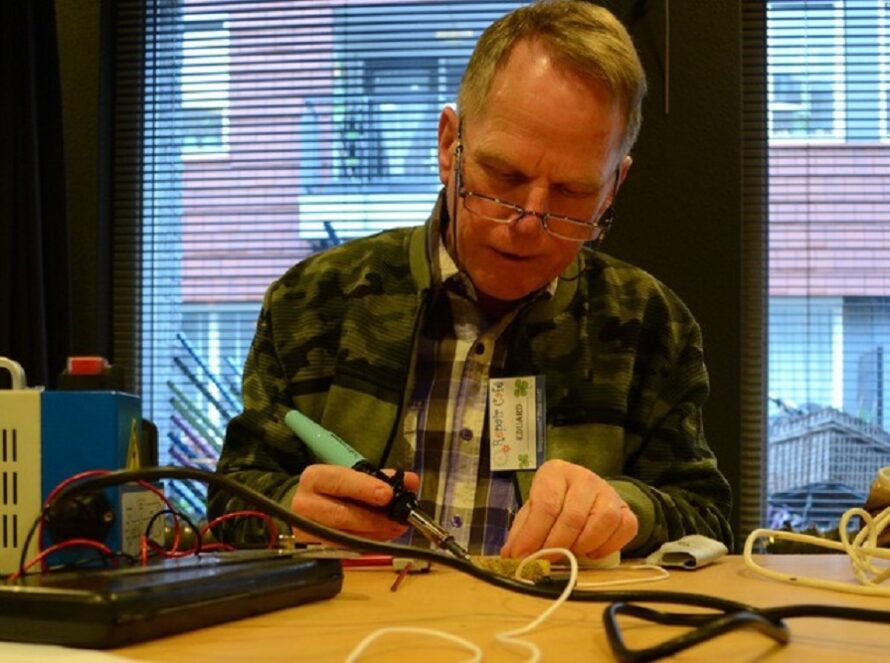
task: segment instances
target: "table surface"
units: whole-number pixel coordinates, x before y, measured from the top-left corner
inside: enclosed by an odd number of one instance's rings
[[[435,566],[428,574],[407,576],[397,591],[389,591],[395,575],[390,569],[346,569],[343,591],[334,599],[273,612],[113,651],[118,656],[141,661],[342,661],[364,637],[379,628],[395,626],[438,629],[470,639],[482,649],[485,661],[527,661],[528,652],[496,642],[495,634],[524,626],[546,609],[550,601],[506,591],[452,570]],[[782,647],[753,629],[730,633],[676,655],[678,661],[767,661],[887,661],[890,654],[890,625],[808,618],[786,620],[791,632],[791,643]],[[780,582],[751,572],[739,556],[728,556],[708,567],[695,571],[674,570],[667,581],[627,585],[616,589],[644,589],[708,593],[760,607],[803,603],[842,605],[890,611],[890,597],[868,597]],[[604,604],[571,602],[560,607],[547,621],[524,637],[540,647],[543,660],[613,660],[601,620]],[[469,652],[456,645],[424,636],[391,634],[376,642],[359,660],[366,662],[403,660],[458,661],[469,659]],[[842,555],[794,556],[757,557],[768,567],[804,575],[853,581],[849,561]],[[683,631],[678,627],[655,626],[628,619],[625,634],[629,647],[651,645]],[[652,572],[621,569],[612,571],[583,571],[581,582],[648,575]]]

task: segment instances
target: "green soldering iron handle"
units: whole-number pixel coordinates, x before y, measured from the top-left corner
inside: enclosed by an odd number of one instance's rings
[[[407,523],[410,513],[419,508],[416,495],[404,488],[401,475],[390,477],[365,458],[338,436],[296,410],[290,410],[286,415],[284,420],[287,426],[306,444],[319,461],[327,464],[345,467],[370,475],[390,485],[394,490],[393,500],[386,509],[388,516],[398,522]]]
[[[325,463],[349,468],[353,468],[361,462],[368,462],[365,458],[338,436],[296,410],[289,410],[284,420],[286,424],[309,448],[318,459]]]

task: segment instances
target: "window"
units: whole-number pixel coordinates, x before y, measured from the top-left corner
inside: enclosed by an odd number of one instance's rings
[[[181,141],[183,155],[204,157],[226,153],[228,147],[229,69],[229,33],[224,15],[201,14],[185,14],[183,24],[181,79],[181,121],[176,133]]]
[[[122,0],[116,4],[115,175],[115,361],[136,377],[145,415],[159,426],[161,461],[213,467],[226,420],[240,408],[240,373],[266,287],[294,263],[326,246],[389,227],[423,223],[437,197],[436,128],[441,106],[454,101],[463,67],[482,28],[520,2],[416,1],[388,3],[374,0],[251,3],[232,0]],[[173,488],[182,507],[200,512],[204,488],[185,484]]]
[[[769,3],[767,35],[768,44],[770,137],[774,139],[809,140],[843,139],[846,96],[844,72],[845,38],[842,2],[821,0],[808,2],[788,1],[774,1]]]
[[[805,2],[770,2],[767,6],[769,106],[769,356],[768,497],[771,525],[836,527],[840,514],[849,506],[861,506],[877,469],[890,463],[890,395],[884,387],[890,326],[890,148],[886,141],[886,3],[881,0],[813,1]]]

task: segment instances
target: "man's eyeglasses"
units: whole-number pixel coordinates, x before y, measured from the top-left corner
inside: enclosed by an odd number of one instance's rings
[[[582,243],[600,237],[607,230],[611,220],[611,215],[606,215],[599,221],[587,221],[577,218],[544,212],[533,211],[488,195],[464,189],[462,185],[462,159],[463,143],[459,142],[456,150],[457,168],[457,190],[466,210],[484,219],[499,223],[512,224],[527,216],[537,217],[546,231],[553,236],[564,240]],[[618,175],[616,170],[616,185]]]

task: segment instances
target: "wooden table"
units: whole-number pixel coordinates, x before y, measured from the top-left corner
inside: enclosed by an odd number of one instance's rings
[[[429,574],[408,576],[396,592],[389,591],[395,575],[387,569],[363,570],[347,569],[343,590],[335,599],[288,609],[116,650],[115,654],[135,660],[204,662],[251,661],[342,661],[365,636],[380,627],[397,626],[436,628],[468,638],[482,648],[486,661],[527,661],[527,653],[496,642],[496,632],[519,628],[541,613],[550,602],[499,589],[450,569],[434,568]],[[822,619],[789,619],[792,641],[784,647],[751,630],[728,634],[677,655],[675,660],[729,663],[735,661],[828,661],[849,663],[890,660],[890,626]],[[830,604],[890,610],[890,598],[868,597],[791,585],[757,575],[747,569],[739,556],[729,556],[700,571],[674,571],[667,581],[622,587],[709,593],[760,607],[804,603]],[[571,602],[561,607],[549,620],[525,637],[541,648],[544,661],[613,661],[602,623],[603,604]],[[417,636],[390,635],[374,644],[361,661],[459,661],[468,659],[469,653],[453,644]],[[817,556],[774,556],[758,558],[773,568],[832,579],[853,579],[846,556],[821,555]],[[629,620],[626,635],[629,646],[650,645],[681,632],[680,628],[648,625]],[[584,582],[643,572],[616,571],[583,571]]]

